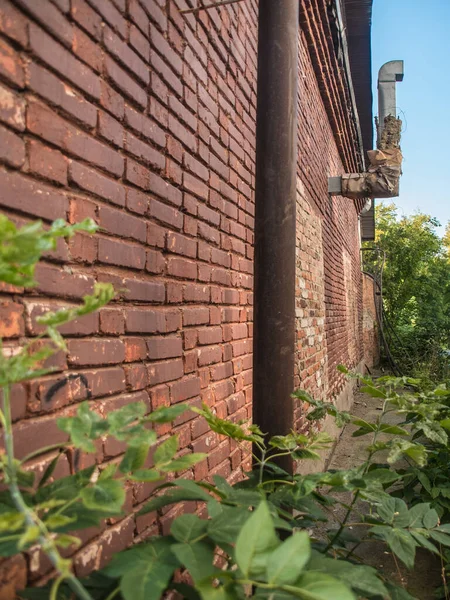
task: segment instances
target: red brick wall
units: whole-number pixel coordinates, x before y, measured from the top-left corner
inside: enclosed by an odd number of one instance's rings
[[[53,358],[57,373],[14,389],[15,438],[18,456],[65,437],[56,427],[57,417],[72,413],[77,403],[89,397],[93,406],[104,412],[131,401],[142,400],[151,408],[183,401],[196,405],[205,400],[221,417],[244,418],[251,417],[252,286],[256,92],[257,0],[250,0],[183,17],[178,10],[190,7],[186,0],[0,0],[0,204],[3,212],[19,223],[38,218],[48,222],[59,217],[75,222],[92,216],[103,229],[93,237],[80,235],[48,255],[37,271],[38,289],[26,292],[3,285],[0,294],[1,330],[8,352],[40,331],[35,318],[46,309],[74,303],[91,290],[95,281],[111,281],[119,291],[117,300],[98,314],[85,317],[65,328],[70,354]],[[343,172],[345,157],[357,165],[357,150],[351,133],[338,140],[335,134],[338,121],[324,97],[314,60],[315,50],[302,32],[300,43],[298,202],[297,229],[298,257],[298,358],[297,383],[322,396],[335,396],[345,383],[335,370],[338,362],[357,364],[361,358],[361,292],[356,207],[351,200],[327,197],[327,176]],[[198,479],[217,474],[238,479],[249,460],[240,449],[208,432],[205,424],[191,413],[179,418],[174,427],[183,451],[208,451],[209,457],[189,474]],[[153,514],[125,520],[83,533],[86,547],[77,554],[76,571],[80,575],[105,563],[115,551],[158,530],[166,531],[173,513],[169,512],[158,522]],[[80,459],[76,453],[60,461],[59,476],[89,464],[117,459],[122,448],[108,442],[99,445],[97,456]],[[128,490],[127,510],[136,512],[151,492],[149,484],[137,484]],[[29,560],[31,581],[39,580],[50,567],[38,552]],[[39,473],[52,458],[51,454],[32,466]],[[336,96],[340,114],[347,114],[350,106]],[[158,431],[162,437],[170,432],[166,426]]]
[[[62,242],[37,270],[38,289],[28,292],[3,286],[0,303],[2,318],[0,332],[11,349],[39,331],[35,318],[44,310],[76,302],[97,281],[112,281],[119,291],[119,298],[97,315],[88,316],[66,327],[69,355],[54,358],[57,373],[14,389],[15,440],[18,456],[65,437],[56,427],[56,418],[72,412],[77,403],[89,397],[94,407],[105,412],[130,401],[143,400],[150,407],[183,401],[197,405],[203,401],[215,406],[221,417],[246,418],[251,415],[252,258],[253,249],[256,46],[256,1],[245,2],[196,16],[178,13],[189,5],[183,0],[0,0],[0,153],[0,202],[3,212],[20,224],[32,218],[78,220],[92,216],[103,229],[93,238],[81,234],[68,244]],[[240,478],[244,458],[239,448],[208,433],[204,423],[191,413],[178,419],[172,432],[179,434],[182,451],[208,451],[208,459],[195,467],[190,476],[200,479],[215,474]],[[131,516],[107,531],[88,530],[83,540],[93,540],[76,564],[79,574],[105,563],[111,553],[130,543],[134,536],[144,536],[155,531],[155,514],[135,519]],[[118,445],[100,443],[97,456],[81,460],[76,454],[60,462],[59,475],[86,465],[86,460],[110,461],[122,451]],[[129,489],[127,508],[137,510],[152,489],[140,483]],[[50,565],[38,554],[30,562],[32,580],[43,575]],[[34,466],[39,472],[52,456]],[[166,528],[171,514],[165,516],[161,527]]]
[[[362,332],[362,277],[360,268],[358,205],[352,200],[328,194],[328,176],[344,173],[351,165],[342,163],[345,157],[333,132],[332,121],[324,98],[328,92],[317,78],[314,61],[321,41],[317,40],[312,50],[303,30],[300,37],[299,63],[298,124],[298,138],[299,158],[297,168],[297,286],[296,299],[298,344],[297,349],[296,384],[319,398],[336,398],[347,384],[347,379],[336,369],[339,364],[357,368],[363,357]],[[303,29],[312,26],[316,32],[323,26],[317,13],[313,13],[309,23],[303,23]],[[300,404],[296,407],[295,422],[299,428],[306,426],[302,418],[302,408]],[[356,145],[354,146],[355,162],[358,157]]]

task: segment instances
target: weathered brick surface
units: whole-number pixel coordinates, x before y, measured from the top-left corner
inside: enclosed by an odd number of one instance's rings
[[[38,289],[23,294],[4,285],[0,292],[0,333],[12,347],[22,338],[40,333],[36,318],[46,309],[78,302],[98,282],[112,282],[118,291],[116,300],[97,315],[83,318],[65,328],[70,354],[55,358],[56,373],[14,388],[16,440],[19,455],[66,437],[56,426],[56,419],[89,397],[103,411],[141,398],[154,408],[184,401],[195,407],[206,401],[220,416],[239,419],[251,417],[256,85],[257,43],[257,0],[250,0],[193,15],[180,16],[179,10],[189,5],[183,0],[0,0],[0,206],[7,214],[21,220],[65,218],[72,223],[91,216],[102,228],[94,237],[79,234],[46,257],[37,270]],[[345,384],[334,368],[338,363],[357,364],[362,357],[361,286],[355,203],[327,195],[327,176],[356,165],[356,145],[347,128],[343,141],[334,135],[338,121],[334,109],[313,61],[316,50],[302,31],[300,38],[299,140],[297,236],[298,253],[296,382],[320,396],[334,397]],[[173,431],[179,434],[182,451],[207,451],[209,456],[189,474],[197,479],[217,474],[236,480],[249,465],[248,454],[209,434],[204,422],[191,411],[177,418]],[[167,513],[161,522],[154,516],[124,519],[108,531],[100,530],[83,539],[88,545],[76,554],[76,573],[84,575],[134,538],[166,530],[175,515]],[[127,502],[134,511],[153,490],[146,484],[131,488]],[[45,575],[50,565],[33,555],[33,581]],[[123,447],[107,443],[95,460],[118,456]],[[73,470],[83,465],[78,456],[65,466]],[[339,119],[350,110],[340,97]],[[301,408],[297,406],[296,421],[303,427]],[[158,428],[159,435],[166,435],[171,427]]]

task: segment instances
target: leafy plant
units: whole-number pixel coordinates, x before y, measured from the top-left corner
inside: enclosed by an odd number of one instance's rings
[[[371,540],[382,544],[410,569],[418,546],[445,558],[442,547],[450,547],[446,478],[443,467],[448,454],[449,394],[445,386],[422,393],[414,380],[403,378],[360,379],[365,392],[379,399],[383,406],[375,422],[365,421],[298,390],[294,396],[304,404],[311,427],[309,433],[293,431],[283,436],[267,437],[257,426],[220,419],[207,405],[195,410],[215,433],[253,451],[253,467],[245,479],[233,485],[216,475],[211,482],[197,482],[187,478],[168,479],[167,474],[184,471],[206,456],[202,454],[177,455],[178,441],[175,435],[158,441],[154,425],[173,421],[186,407],[180,404],[151,411],[144,403],[133,403],[102,416],[87,402],[80,403],[75,414],[58,419],[58,427],[67,434],[67,442],[43,448],[19,461],[14,455],[10,385],[50,372],[45,362],[54,352],[66,349],[58,327],[103,306],[115,296],[111,286],[100,285],[78,306],[41,316],[44,332],[11,357],[0,353],[0,383],[4,395],[0,418],[6,447],[0,465],[5,490],[0,493],[0,556],[10,556],[37,545],[50,557],[56,574],[46,587],[21,591],[21,598],[61,600],[157,600],[171,589],[189,600],[231,600],[247,598],[322,600],[354,600],[358,597],[397,600],[413,599],[404,588],[398,588],[358,558],[358,547]],[[105,568],[80,581],[73,574],[69,553],[81,543],[76,533],[105,519],[122,517],[127,481],[156,482],[159,486],[139,514],[167,510],[170,506],[196,502],[199,512],[183,514],[172,521],[169,534],[152,538],[115,555]],[[57,221],[47,230],[39,222],[19,229],[3,217],[0,221],[0,277],[12,285],[34,286],[34,266],[43,253],[55,247],[58,237],[69,237],[78,231],[94,232],[97,226],[89,220],[74,226]],[[279,466],[280,459],[315,460],[333,441],[320,430],[320,421],[328,414],[341,426],[350,423],[356,427],[354,436],[369,436],[364,462],[353,469],[302,474],[290,474]],[[60,456],[71,447],[88,454],[96,452],[96,442],[109,436],[124,444],[124,456],[108,465],[89,467],[70,476],[51,481]],[[29,459],[50,451],[59,450],[38,483],[26,468]],[[333,506],[342,506],[345,511],[336,528],[329,517]],[[403,422],[393,426],[386,418],[391,411],[403,417]],[[339,499],[342,490],[350,494],[350,502]],[[376,462],[383,451],[386,463]]]

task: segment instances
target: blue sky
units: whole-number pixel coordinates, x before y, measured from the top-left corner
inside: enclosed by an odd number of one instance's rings
[[[386,61],[400,59],[405,60],[405,74],[403,82],[397,84],[397,98],[398,112],[403,121],[402,148],[404,157],[403,174],[400,184],[400,197],[393,200],[399,208],[399,213],[410,214],[418,209],[437,218],[443,224],[438,233],[443,233],[444,227],[450,219],[450,23],[450,0],[374,0],[372,35],[374,113],[377,114],[377,75],[379,67]]]

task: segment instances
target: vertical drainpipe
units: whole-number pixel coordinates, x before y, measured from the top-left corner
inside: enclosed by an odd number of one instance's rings
[[[253,419],[265,433],[272,435],[289,433],[293,426],[293,403],[291,395],[294,390],[295,315],[296,245],[297,116],[299,0],[259,0],[258,62],[256,154],[256,168],[254,292]],[[290,461],[280,465],[290,470]]]

